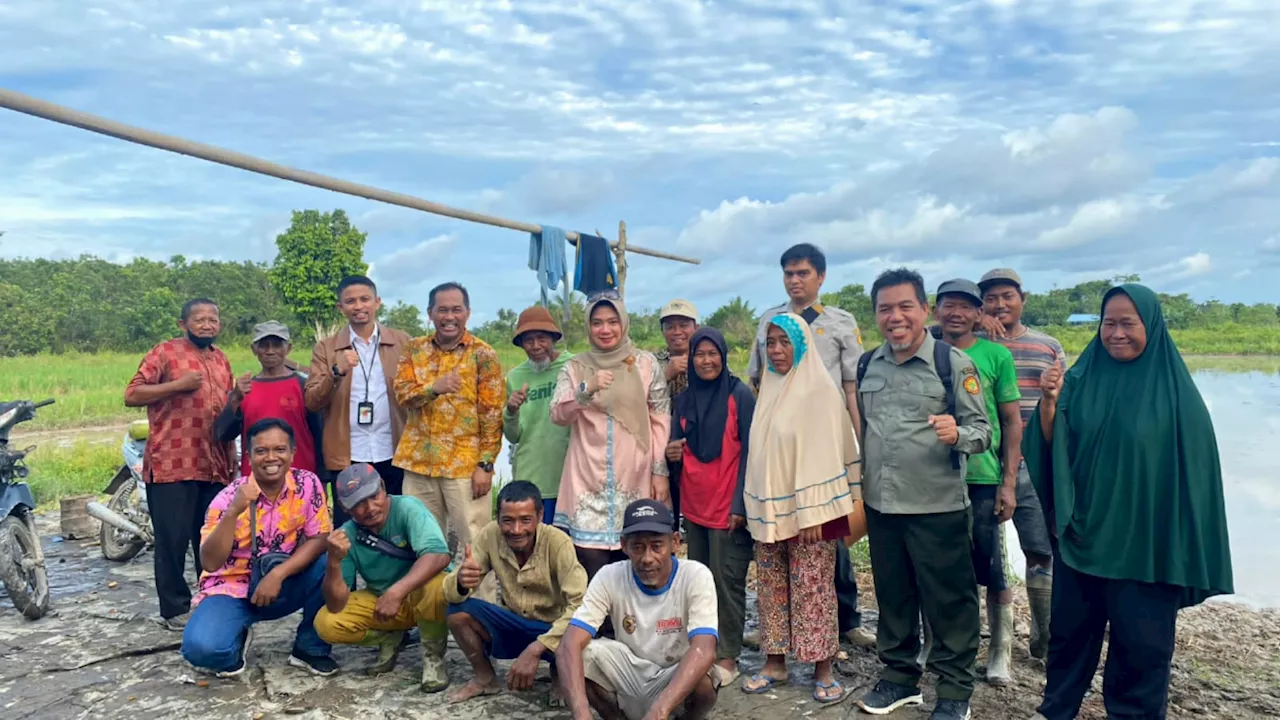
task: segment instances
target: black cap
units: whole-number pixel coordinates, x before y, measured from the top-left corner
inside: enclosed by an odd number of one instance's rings
[[[939,302],[944,295],[952,294],[964,296],[968,299],[975,305],[979,307],[983,306],[982,292],[977,284],[965,279],[956,278],[945,282],[940,285],[935,295]]]
[[[621,533],[624,536],[641,533],[671,534],[675,532],[675,521],[671,509],[664,504],[652,499],[636,500],[628,505],[625,511],[623,527]]]

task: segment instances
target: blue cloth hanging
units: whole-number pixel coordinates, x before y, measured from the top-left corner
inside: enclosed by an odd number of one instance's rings
[[[528,267],[536,272],[541,291],[541,300],[543,307],[548,306],[551,293],[563,282],[568,286],[565,246],[568,241],[564,230],[554,226],[543,225],[540,233],[532,233],[530,239]]]

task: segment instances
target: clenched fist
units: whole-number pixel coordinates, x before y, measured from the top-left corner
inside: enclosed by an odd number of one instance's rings
[[[483,579],[484,575],[481,567],[474,559],[472,553],[471,544],[466,544],[464,551],[464,560],[458,571],[458,580],[460,587],[469,590],[473,590],[477,588]]]
[[[507,403],[507,410],[509,414],[514,415],[518,412],[520,408],[527,400],[529,388],[527,382],[517,391],[512,393]]]
[[[594,375],[587,383],[586,389],[588,393],[594,394],[608,388],[612,385],[614,378],[613,371],[601,370]]]
[[[184,392],[190,392],[200,389],[203,383],[203,373],[192,371],[184,374],[176,381],[179,391]]]
[[[928,418],[929,425],[934,428],[940,442],[948,446],[955,445],[958,441],[958,429],[955,418],[950,415],[933,415]]]
[[[455,370],[438,379],[431,387],[436,395],[444,395],[456,393],[462,388],[462,379],[456,370]]]
[[[246,373],[236,379],[235,391],[242,397],[247,395],[251,391],[252,385],[252,373]]]
[[[236,515],[241,514],[247,510],[253,502],[257,500],[261,495],[261,490],[256,480],[253,476],[249,476],[247,480],[237,489],[233,500],[232,507]]]
[[[349,552],[351,547],[350,540],[344,530],[338,529],[331,532],[326,538],[327,554],[330,561],[340,561],[346,557]]]
[[[354,349],[346,349],[339,355],[337,364],[341,372],[345,374],[355,367],[360,364],[359,355]]]
[[[1040,388],[1044,396],[1052,401],[1056,401],[1063,386],[1064,382],[1064,374],[1059,366],[1053,366],[1045,370],[1042,374],[1040,380]]]

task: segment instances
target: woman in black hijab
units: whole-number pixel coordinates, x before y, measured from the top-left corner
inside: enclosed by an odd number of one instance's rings
[[[753,540],[746,527],[743,492],[750,428],[756,400],[750,389],[728,370],[727,347],[723,334],[712,328],[701,328],[691,338],[688,389],[674,399],[671,439],[667,449],[668,460],[681,462],[681,512],[686,521],[688,557],[707,566],[713,572],[717,593],[719,626],[718,663],[723,672],[722,686],[733,682],[738,675],[737,660],[742,645],[747,571],[753,556]]]

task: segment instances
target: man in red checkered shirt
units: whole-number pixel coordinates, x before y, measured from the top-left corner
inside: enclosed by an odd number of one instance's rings
[[[162,621],[171,630],[182,631],[189,616],[191,593],[185,577],[186,549],[192,547],[199,558],[200,531],[210,502],[233,477],[234,444],[218,442],[214,434],[214,421],[225,405],[234,382],[229,360],[213,343],[220,331],[219,307],[210,299],[196,298],[184,304],[179,322],[183,336],[159,344],[147,353],[125,391],[125,404],[130,407],[147,407],[149,434],[143,462],[143,477],[147,485],[147,498],[155,537],[154,568]]]

